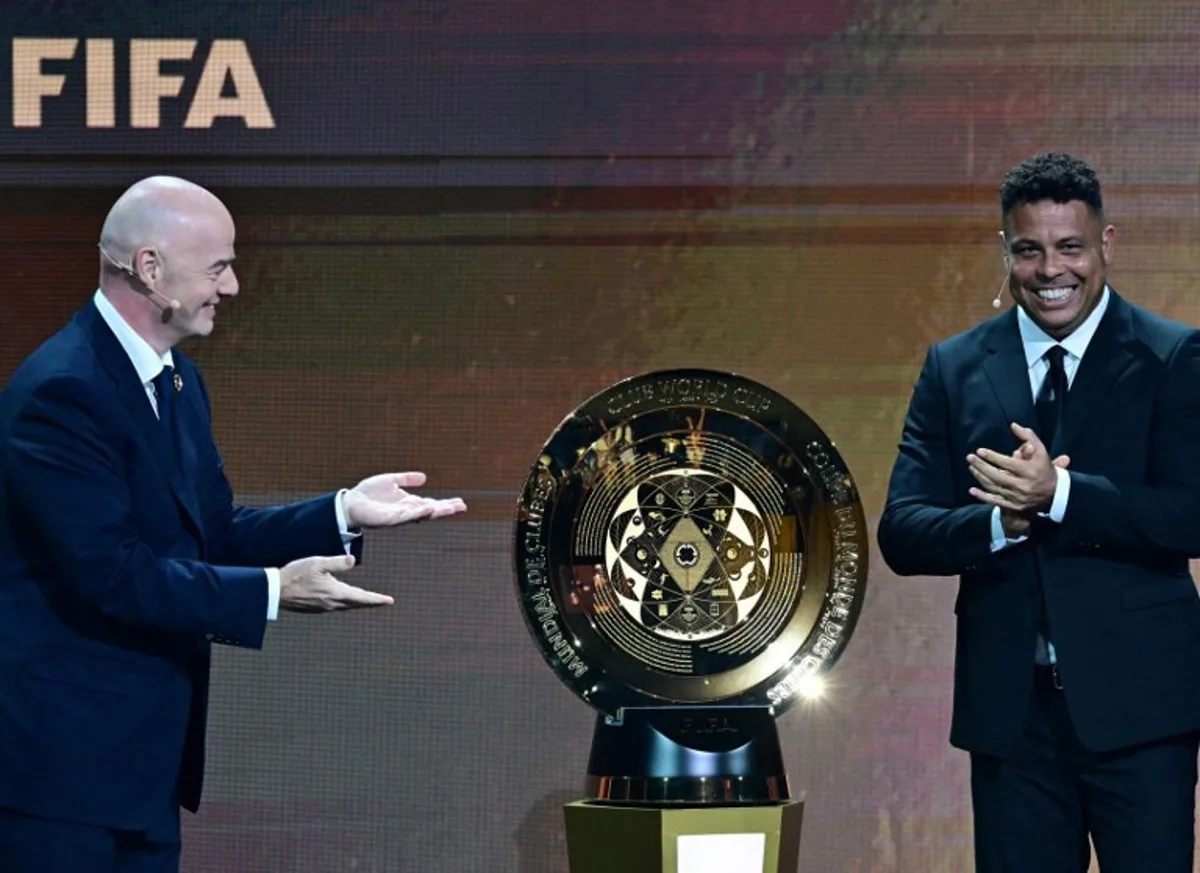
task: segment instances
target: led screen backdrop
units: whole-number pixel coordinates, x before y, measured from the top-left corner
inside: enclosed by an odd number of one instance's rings
[[[1131,299],[1178,319],[1200,324],[1196,244],[1200,232],[1199,11],[1186,2],[988,3],[971,0],[844,0],[572,4],[547,2],[12,2],[0,29],[0,378],[88,297],[96,279],[96,237],[107,206],[127,183],[154,172],[181,173],[218,191],[237,217],[241,296],[222,310],[215,336],[187,347],[206,371],[227,469],[242,499],[269,502],[349,484],[377,469],[426,469],[432,492],[465,495],[472,509],[463,520],[371,535],[357,579],[398,595],[392,611],[322,617],[284,616],[260,652],[218,651],[205,807],[186,824],[185,870],[564,873],[560,807],[581,789],[593,717],[544,666],[515,605],[509,544],[517,490],[543,441],[568,410],[616,379],[663,366],[730,368],[784,392],[824,426],[857,476],[869,517],[877,517],[910,389],[927,344],[989,316],[999,274],[996,192],[1004,169],[1036,150],[1071,149],[1099,166],[1118,235],[1114,285]],[[946,746],[953,647],[952,580],[894,578],[874,554],[864,617],[822,706],[785,715],[780,726],[793,784],[807,794],[802,873],[959,873],[972,868],[966,757]]]

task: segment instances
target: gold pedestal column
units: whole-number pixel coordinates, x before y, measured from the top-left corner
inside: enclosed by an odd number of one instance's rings
[[[797,870],[804,801],[792,800],[767,805],[673,808],[605,804],[582,800],[564,806],[570,873],[695,873],[684,862],[690,854],[687,837],[719,837],[723,835],[762,835],[757,841],[752,838],[736,841],[746,849],[761,842],[761,852],[742,852],[739,866],[723,866],[724,873],[793,873]],[[696,846],[710,855],[727,847],[730,841],[702,840]]]

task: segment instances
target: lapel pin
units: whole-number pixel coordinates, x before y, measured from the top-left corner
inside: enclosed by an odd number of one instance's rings
[[[181,375],[176,372],[173,377],[173,385],[176,392],[181,391],[183,386],[183,381]]]

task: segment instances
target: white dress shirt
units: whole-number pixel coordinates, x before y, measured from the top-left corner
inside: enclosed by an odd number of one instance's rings
[[[1035,402],[1050,365],[1045,355],[1052,346],[1061,345],[1066,352],[1063,361],[1068,387],[1072,384],[1082,358],[1106,310],[1110,296],[1107,284],[1102,292],[1101,299],[1087,319],[1061,342],[1049,336],[1019,307],[1016,315],[1028,368],[1031,391]],[[1070,477],[1067,470],[1055,468],[1057,479],[1056,489],[1049,512],[1040,514],[1060,524],[1066,512],[1070,489]],[[1009,538],[1004,533],[999,507],[995,507],[991,517],[991,548],[994,552],[1024,540],[1025,536]]]
[[[174,366],[170,349],[160,356],[124,319],[101,291],[96,290],[93,301],[103,319],[112,331],[131,361],[144,388],[153,410],[158,415],[157,398],[153,381],[166,366]],[[280,597],[280,571],[276,568],[264,568],[268,589],[267,619],[273,621],[277,619]],[[349,545],[359,534],[348,531],[343,503],[345,488],[338,492],[335,501],[335,511],[339,532],[345,549],[349,553]]]

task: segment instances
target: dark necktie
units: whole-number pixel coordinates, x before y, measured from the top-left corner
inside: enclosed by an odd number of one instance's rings
[[[175,389],[174,388],[174,367],[166,366],[153,380],[156,396],[156,401],[159,419],[163,426],[170,442],[174,444],[175,438],[173,406]]]
[[[1035,402],[1039,426],[1038,436],[1052,457],[1056,454],[1053,449],[1055,439],[1060,430],[1068,387],[1064,363],[1066,352],[1062,346],[1054,345],[1043,355],[1049,361],[1049,370],[1043,381]],[[1040,664],[1048,664],[1056,662],[1048,643],[1051,639],[1043,601],[1035,650],[1035,661]]]
[[[1052,456],[1054,441],[1060,429],[1068,388],[1068,383],[1064,363],[1066,351],[1062,346],[1054,345],[1043,355],[1049,361],[1049,370],[1038,393],[1035,404],[1039,425],[1038,436]]]

